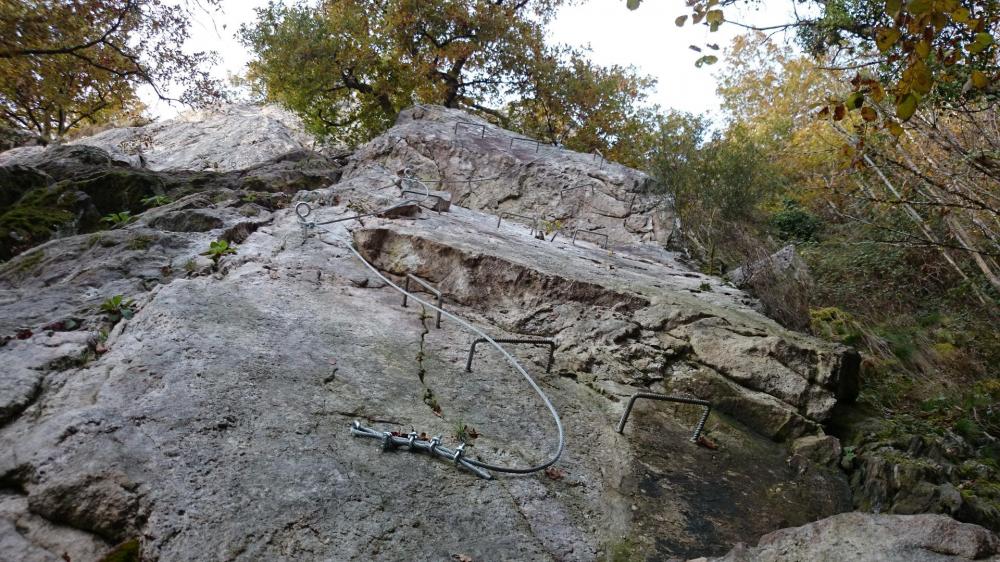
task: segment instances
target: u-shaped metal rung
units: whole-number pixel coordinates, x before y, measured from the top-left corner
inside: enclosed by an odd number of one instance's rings
[[[554,352],[556,345],[553,340],[519,339],[493,338],[496,343],[520,344],[533,345],[548,345],[549,351],[546,373],[550,372],[554,358]],[[466,372],[472,372],[472,362],[477,344],[482,343],[487,343],[486,338],[477,338],[472,344],[469,351],[466,368]]]
[[[406,292],[409,292],[409,281],[412,280],[433,294],[437,296],[437,307],[442,309],[443,299],[443,293],[425,281],[407,272],[404,282],[404,291],[402,306],[406,308],[408,296]],[[438,309],[436,316],[436,328],[440,329],[441,325],[441,311]]]
[[[608,235],[603,233],[591,231],[580,229],[576,229],[573,234],[572,241],[573,245],[575,245],[576,238],[581,233],[593,235],[600,236],[604,238],[604,243],[603,245],[604,249],[608,249],[609,245],[609,239]]]
[[[628,418],[636,400],[642,398],[653,400],[666,401],[703,406],[705,410],[696,427],[690,441],[696,443],[706,423],[711,410],[711,404],[709,401],[691,398],[679,397],[661,394],[644,392],[639,392],[632,396],[629,401],[619,423],[616,430],[619,434],[623,433],[624,428]]]

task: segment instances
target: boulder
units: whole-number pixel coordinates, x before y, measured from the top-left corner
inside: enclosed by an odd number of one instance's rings
[[[961,523],[943,515],[886,515],[855,513],[845,513],[796,528],[780,530],[762,537],[756,547],[738,546],[725,556],[708,559],[700,557],[699,561],[732,562],[764,562],[794,560],[855,560],[859,562],[885,562],[905,560],[916,562],[930,562],[986,560],[1000,560],[1000,541],[996,535],[979,526]]]

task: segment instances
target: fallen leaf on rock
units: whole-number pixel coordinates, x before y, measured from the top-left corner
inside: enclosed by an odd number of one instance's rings
[[[473,558],[467,555],[463,554],[453,554],[452,559],[457,561],[458,562],[473,562]]]
[[[23,340],[28,339],[32,337],[33,333],[30,329],[23,329],[16,332],[16,339]]]
[[[564,478],[566,474],[565,472],[557,468],[553,467],[545,468],[544,474],[549,478],[556,481],[560,480]]]
[[[712,450],[716,450],[719,446],[715,442],[704,436],[699,436],[698,441],[697,439],[697,444],[708,449]]]

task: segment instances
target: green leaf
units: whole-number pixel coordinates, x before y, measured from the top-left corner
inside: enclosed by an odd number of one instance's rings
[[[891,28],[877,28],[875,35],[875,39],[878,49],[883,53],[885,53],[893,47],[899,39],[901,35],[897,29]]]
[[[860,92],[854,92],[846,99],[845,104],[848,109],[853,110],[861,108],[863,104],[864,100],[864,95]]]
[[[889,130],[890,134],[897,138],[901,136],[904,132],[903,127],[897,122],[893,120],[888,120],[885,124],[885,128]]]
[[[907,5],[908,11],[914,15],[921,15],[928,12],[932,9],[934,4],[933,0],[911,0]]]
[[[978,70],[974,70],[971,74],[970,79],[971,84],[976,88],[983,89],[990,85],[990,81],[986,74]]]
[[[701,57],[695,61],[695,66],[699,68],[705,65],[710,65],[714,64],[718,61],[718,57],[713,55],[706,55]]]
[[[896,114],[899,119],[905,121],[911,118],[914,114],[919,103],[920,98],[918,94],[910,92],[896,100]]]
[[[976,34],[972,43],[970,43],[965,47],[971,54],[977,54],[981,52],[991,45],[994,41],[993,37],[988,33],[982,32]]]
[[[638,9],[641,3],[641,0],[627,0],[627,8],[630,10],[634,10]]]
[[[904,79],[909,81],[910,89],[922,95],[929,93],[934,84],[933,76],[928,66],[921,61],[917,59],[903,74]]]
[[[678,27],[682,27],[685,23],[688,17],[688,15],[684,15],[677,17],[675,20],[675,25]]]
[[[707,12],[706,19],[707,23],[712,24],[720,24],[724,22],[724,16],[723,11],[718,9],[714,9]]]
[[[902,7],[902,0],[886,0],[886,13],[894,18],[898,14]]]

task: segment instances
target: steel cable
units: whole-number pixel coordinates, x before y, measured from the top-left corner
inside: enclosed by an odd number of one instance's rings
[[[463,319],[405,290],[397,285],[363,257],[352,242],[345,245],[347,249],[373,273],[389,286],[411,299],[437,312],[477,335],[489,343],[499,351],[509,364],[513,366],[540,398],[550,413],[555,423],[558,435],[558,445],[556,450],[546,462],[528,467],[513,467],[493,464],[466,457],[461,460],[478,467],[498,472],[516,474],[527,474],[543,470],[557,462],[565,449],[565,438],[564,429],[558,413],[549,398],[516,359],[486,333]],[[295,212],[304,228],[315,228],[330,234],[335,233],[320,225],[350,220],[376,214],[380,214],[414,201],[407,200],[376,212],[321,223],[307,222],[306,218],[311,212],[311,206],[303,201],[296,206]],[[420,183],[429,195],[429,190],[424,182],[411,177],[405,179]],[[337,246],[338,245],[322,239],[321,234],[318,239],[325,244]],[[298,211],[303,205],[307,208],[305,215]]]

